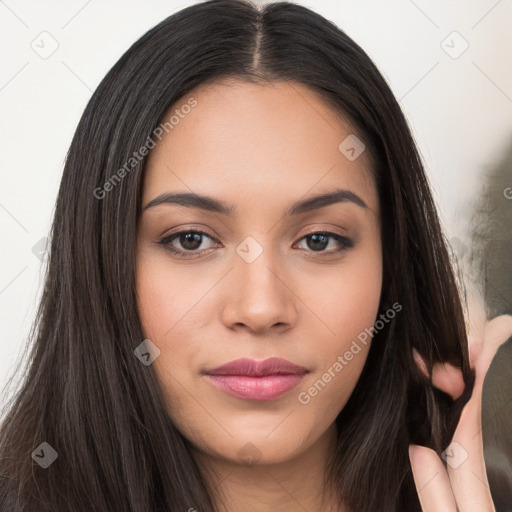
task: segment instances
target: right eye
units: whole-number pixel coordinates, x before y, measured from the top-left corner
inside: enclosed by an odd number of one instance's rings
[[[202,250],[198,251],[203,244],[205,237],[215,242],[214,238],[204,231],[198,230],[192,230],[184,230],[162,237],[157,243],[164,246],[166,250],[168,250],[174,254],[181,257],[196,257],[207,251],[213,247],[202,248]],[[181,248],[175,246],[177,245],[181,246]]]

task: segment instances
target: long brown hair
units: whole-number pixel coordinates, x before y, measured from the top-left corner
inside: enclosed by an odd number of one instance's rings
[[[351,121],[363,138],[374,162],[373,173],[381,205],[384,275],[381,311],[398,302],[403,311],[375,334],[365,367],[352,396],[337,418],[339,442],[328,471],[337,496],[355,511],[391,511],[420,509],[408,457],[408,443],[425,444],[440,453],[450,442],[460,408],[454,407],[448,396],[432,387],[415,365],[411,349],[416,348],[429,367],[442,360],[461,368],[465,382],[471,385],[464,317],[447,249],[425,173],[407,123],[388,85],[365,52],[337,26],[307,8],[287,2],[272,3],[260,8],[243,0],[213,0],[187,7],[167,18],[135,42],[101,82],[83,113],[68,153],[54,215],[45,286],[36,321],[28,373],[2,419],[0,446],[0,502],[2,510],[77,511],[89,510],[146,512],[151,511],[215,511],[212,495],[191,453],[190,444],[171,423],[152,366],[143,366],[132,352],[144,340],[136,306],[134,255],[145,158],[136,161],[108,193],[98,193],[147,141],[169,108],[201,84],[229,77],[258,82],[285,80],[308,85]],[[30,455],[45,441],[59,454],[57,460],[44,470]]]

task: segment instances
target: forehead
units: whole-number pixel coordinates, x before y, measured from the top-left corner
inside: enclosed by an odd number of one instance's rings
[[[372,210],[377,211],[377,198],[371,170],[371,157],[364,149],[358,158],[347,158],[346,147],[361,143],[355,150],[359,151],[364,147],[360,137],[346,119],[320,96],[305,86],[295,82],[276,82],[259,84],[230,80],[200,86],[175,103],[161,121],[168,124],[161,141],[151,150],[145,172],[143,203],[163,192],[177,190],[216,194],[227,199],[253,201],[270,200],[274,197],[282,202],[288,197],[295,199],[308,193],[323,192],[332,188],[346,188],[364,196],[364,200]]]

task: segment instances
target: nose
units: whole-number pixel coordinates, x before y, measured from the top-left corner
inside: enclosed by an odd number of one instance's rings
[[[226,283],[225,300],[222,311],[222,323],[232,330],[249,331],[254,334],[274,335],[282,333],[295,325],[297,318],[297,297],[289,284],[285,283],[285,277],[282,269],[277,269],[275,260],[271,257],[271,250],[266,250],[254,261],[249,263],[236,254],[234,258],[234,269],[230,272]]]

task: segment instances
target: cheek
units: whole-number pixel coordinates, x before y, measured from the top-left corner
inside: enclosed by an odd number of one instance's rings
[[[321,329],[324,334],[317,338],[323,342],[322,352],[327,355],[347,350],[352,340],[369,328],[373,326],[377,316],[380,302],[382,287],[382,262],[380,249],[377,244],[370,244],[366,249],[348,257],[342,264],[327,276],[323,274],[310,275],[303,289],[306,304],[310,305],[325,328]]]
[[[160,354],[153,363],[154,368],[167,398],[180,396],[180,383],[186,385],[192,371],[191,362],[200,349],[195,332],[203,330],[204,317],[200,311],[201,305],[198,301],[209,289],[209,279],[201,278],[185,269],[171,269],[167,257],[147,257],[143,253],[138,257],[136,283],[139,315],[144,336],[152,341],[160,349]]]
[[[315,305],[315,311],[319,312],[318,317],[324,325],[319,333],[315,337],[315,352],[319,363],[310,377],[301,389],[303,393],[299,397],[299,402],[304,405],[311,404],[312,409],[329,411],[331,421],[344,406],[357,383],[365,363],[376,328],[382,287],[382,267],[380,253],[376,248],[347,263],[331,280],[323,282],[321,288],[317,288],[315,293],[310,292],[308,300]]]
[[[172,337],[183,321],[187,321],[188,316],[196,308],[199,298],[203,296],[211,285],[210,278],[200,275],[190,267],[173,268],[165,254],[156,256],[147,254],[143,251],[138,255],[137,266],[136,284],[139,314],[145,336],[149,338],[162,341]]]
[[[191,291],[190,283],[185,287],[181,280],[179,272],[171,272],[157,261],[146,259],[142,256],[138,259],[136,284],[137,290],[138,309],[144,337],[149,339],[160,349],[160,355],[151,363],[163,392],[164,398],[170,411],[180,411],[188,408],[181,405],[182,400],[186,398],[183,394],[183,382],[187,375],[181,375],[187,367],[187,362],[190,358],[191,342],[189,337],[185,343],[167,342],[178,337],[182,322],[190,308],[188,297]]]
[[[325,321],[334,337],[344,340],[349,336],[355,335],[366,327],[373,325],[379,308],[382,278],[380,269],[365,267],[364,271],[359,271],[356,265],[346,267],[333,278],[323,283],[321,289],[316,291],[317,297],[311,297],[316,303],[317,309],[320,313],[319,317]]]
[[[359,317],[349,314],[343,315],[335,326],[337,334],[335,337],[320,339],[315,348],[318,357],[315,369],[297,392],[297,401],[303,409],[304,418],[311,423],[310,427],[312,431],[321,431],[334,421],[349,399],[359,379],[367,358],[372,341],[371,332],[375,319],[374,315],[361,315],[359,311],[354,311]]]

